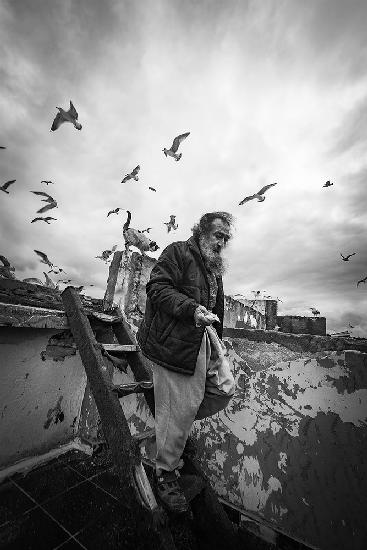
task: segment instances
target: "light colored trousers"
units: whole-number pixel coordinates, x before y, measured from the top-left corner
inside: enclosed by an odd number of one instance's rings
[[[156,470],[158,474],[161,470],[172,471],[178,467],[183,450],[194,420],[198,420],[213,415],[226,407],[234,393],[234,381],[225,352],[225,348],[213,327],[209,326],[205,329],[193,375],[180,374],[153,363],[152,367],[154,384],[156,443],[157,448],[156,459]]]

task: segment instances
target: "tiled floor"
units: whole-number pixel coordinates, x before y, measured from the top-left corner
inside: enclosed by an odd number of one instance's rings
[[[70,452],[49,463],[30,472],[26,475],[17,474],[0,485],[0,549],[28,550],[69,550],[83,548],[89,550],[110,550],[119,548],[135,550],[139,548],[152,550],[159,547],[154,535],[145,543],[133,527],[134,523],[129,511],[118,498],[122,494],[118,479],[111,471],[111,465],[106,454],[90,457],[80,452]]]

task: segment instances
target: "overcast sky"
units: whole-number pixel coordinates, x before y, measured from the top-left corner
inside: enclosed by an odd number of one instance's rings
[[[338,0],[260,0],[256,1],[178,0],[103,1],[97,0],[1,0],[0,5],[0,121],[0,149],[1,183],[16,178],[9,195],[0,192],[0,252],[14,264],[18,278],[42,277],[43,267],[33,250],[42,250],[78,284],[95,284],[88,294],[103,298],[109,267],[94,257],[115,244],[123,250],[122,228],[127,212],[106,217],[108,211],[118,206],[132,211],[132,228],[152,227],[151,235],[163,249],[169,242],[188,239],[193,225],[205,211],[226,210],[236,217],[235,235],[227,252],[229,267],[224,280],[226,294],[241,293],[252,297],[251,290],[264,290],[266,294],[281,298],[280,313],[310,314],[309,307],[316,306],[327,319],[327,330],[345,330],[351,322],[356,336],[367,335],[367,284],[355,284],[367,275],[366,217],[367,201],[367,32],[367,2]],[[58,219],[49,226],[43,222],[29,223],[42,203],[30,190],[45,190],[57,199],[59,207],[46,213]],[[78,111],[81,131],[66,123],[53,133],[50,128],[58,106],[68,108],[70,98]],[[189,131],[191,135],[181,144],[182,159],[178,162],[164,156],[162,148],[171,146],[174,136]],[[239,207],[240,199],[275,181],[264,202],[251,201]],[[121,184],[122,177],[140,163],[139,181]],[[172,213],[180,228],[168,234],[164,223]],[[339,254],[358,253],[345,263]],[[55,181],[54,185],[40,184],[43,179]],[[335,185],[322,188],[327,179]]]

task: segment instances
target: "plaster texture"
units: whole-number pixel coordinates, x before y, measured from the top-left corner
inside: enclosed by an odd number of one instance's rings
[[[72,440],[77,434],[80,411],[86,383],[86,375],[75,346],[71,339],[70,332],[50,329],[12,328],[0,327],[0,373],[1,377],[0,396],[0,470],[25,458],[43,454]]]

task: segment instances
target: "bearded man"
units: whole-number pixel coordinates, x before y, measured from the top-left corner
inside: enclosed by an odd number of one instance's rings
[[[145,315],[138,332],[137,337],[143,354],[152,361],[155,404],[155,418],[157,453],[156,458],[156,478],[158,495],[169,510],[176,512],[188,511],[188,505],[178,482],[178,470],[182,465],[186,442],[194,420],[210,416],[226,407],[234,392],[234,381],[225,352],[225,348],[221,340],[223,327],[224,299],[222,278],[225,268],[222,253],[231,237],[232,215],[225,212],[205,213],[192,230],[193,236],[187,240],[171,243],[162,253],[153,269],[146,287],[147,297]]]

